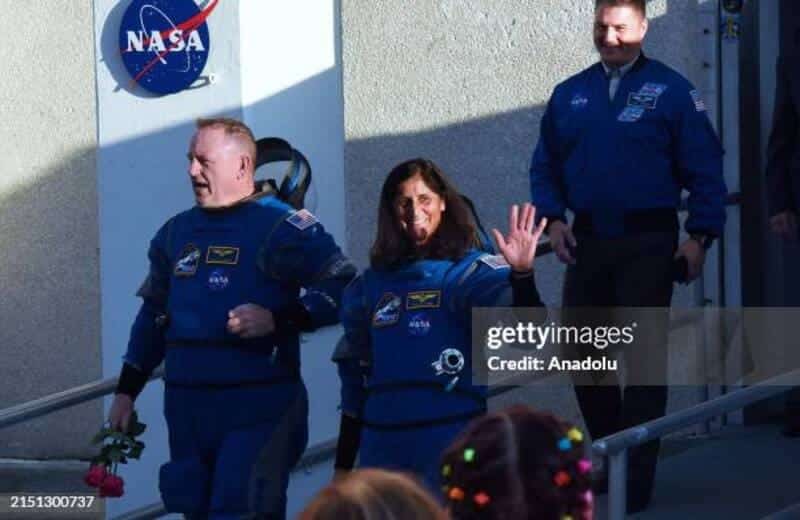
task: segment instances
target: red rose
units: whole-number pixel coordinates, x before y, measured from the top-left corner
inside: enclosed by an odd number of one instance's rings
[[[123,486],[124,482],[122,478],[116,475],[108,474],[107,475],[99,487],[99,497],[119,497],[123,495],[124,491]]]
[[[88,485],[92,487],[99,487],[107,475],[106,465],[98,464],[100,465],[92,465],[84,477],[84,482]]]

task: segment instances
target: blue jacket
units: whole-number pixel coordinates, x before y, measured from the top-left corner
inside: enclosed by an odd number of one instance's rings
[[[471,309],[475,306],[511,305],[508,267],[493,262],[494,257],[482,252],[473,252],[456,262],[445,260],[420,260],[393,271],[368,270],[348,286],[343,298],[341,315],[346,337],[335,355],[342,381],[342,410],[349,415],[362,418],[367,426],[401,426],[462,419],[480,413],[485,409],[486,387],[472,385]]]
[[[296,211],[273,196],[261,194],[249,198],[230,208],[213,211],[195,207],[172,218],[156,233],[149,250],[150,272],[139,292],[144,301],[133,326],[125,361],[147,375],[164,359],[167,382],[182,384],[231,384],[299,379],[298,332],[277,324],[276,333],[266,337],[244,340],[227,332],[228,311],[241,304],[254,303],[276,312],[300,303],[310,316],[313,328],[337,322],[341,295],[356,269],[342,254],[332,238],[308,211]],[[300,299],[300,288],[307,290]]]
[[[530,170],[532,201],[537,207],[539,216],[564,219],[565,210],[595,212],[609,212],[678,207],[682,188],[689,191],[689,215],[685,225],[688,231],[720,235],[725,221],[724,202],[726,191],[722,174],[722,148],[706,114],[705,106],[696,89],[682,76],[659,61],[648,59],[643,54],[621,80],[613,101],[609,101],[609,81],[601,62],[592,66],[556,86],[541,121],[540,137],[533,156]]]

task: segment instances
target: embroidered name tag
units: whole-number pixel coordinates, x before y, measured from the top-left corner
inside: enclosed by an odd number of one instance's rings
[[[207,252],[206,261],[207,264],[213,264],[236,265],[238,262],[239,252],[239,248],[226,246],[210,246]]]
[[[649,95],[653,95],[657,97],[661,95],[667,88],[667,86],[663,84],[653,83],[646,83],[640,88],[639,93]]]
[[[641,107],[652,110],[655,109],[658,98],[658,96],[651,94],[635,93],[633,92],[629,94],[628,99],[627,105],[631,107]]]
[[[406,309],[411,310],[425,308],[436,308],[440,307],[441,301],[441,291],[437,290],[430,290],[426,291],[417,291],[408,293],[406,301]]]

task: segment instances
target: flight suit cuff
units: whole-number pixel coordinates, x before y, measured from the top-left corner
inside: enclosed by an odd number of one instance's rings
[[[534,272],[532,268],[530,271],[520,273],[512,271],[509,275],[509,280],[512,291],[512,306],[517,307],[539,307],[543,305],[535,283]]]
[[[300,302],[296,301],[288,306],[277,310],[273,311],[273,315],[275,324],[275,333],[282,334],[304,332],[310,331],[314,329],[311,315],[307,308]]]
[[[149,378],[148,375],[128,363],[124,363],[120,374],[115,392],[117,394],[125,394],[131,397],[132,401],[136,399],[146,384]]]

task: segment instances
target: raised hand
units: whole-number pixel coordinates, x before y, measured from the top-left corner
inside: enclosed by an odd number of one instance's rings
[[[492,230],[497,248],[514,271],[519,272],[526,272],[532,269],[539,240],[547,224],[547,219],[542,219],[538,226],[534,228],[536,208],[531,203],[524,203],[521,212],[518,205],[512,205],[509,211],[509,231],[505,237],[496,229]]]

